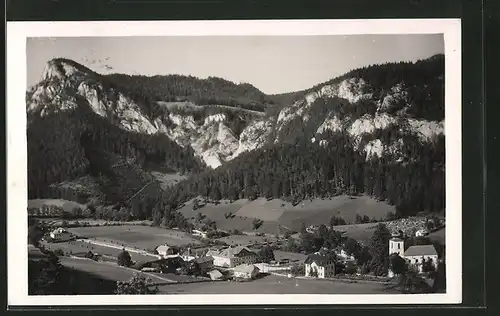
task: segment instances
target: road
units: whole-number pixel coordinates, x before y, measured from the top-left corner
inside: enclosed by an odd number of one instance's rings
[[[99,246],[107,247],[117,249],[125,249],[126,251],[139,254],[153,257],[157,259],[158,259],[158,255],[146,252],[146,251],[133,248],[120,246],[107,243],[95,240],[87,239],[77,239],[77,241],[85,242]]]

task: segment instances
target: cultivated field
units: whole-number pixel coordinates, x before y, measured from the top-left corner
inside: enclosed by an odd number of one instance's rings
[[[184,245],[192,243],[199,243],[199,241],[195,239],[188,234],[180,231],[146,226],[123,225],[121,226],[80,227],[67,229],[71,232],[79,236],[83,236],[97,240],[107,242],[111,242],[124,245],[135,248],[142,249],[152,249],[162,244],[175,245]]]
[[[215,282],[182,284],[170,284],[159,287],[161,294],[386,294],[385,286],[381,284],[373,282],[369,283],[346,283],[338,281],[319,280],[309,279],[297,279],[293,278],[289,279],[285,277],[273,275],[269,275],[259,279],[249,282]]]
[[[91,260],[85,259],[79,259],[67,257],[60,257],[60,261],[63,266],[77,270],[86,272],[107,280],[118,281],[129,281],[137,271],[129,268],[120,267],[114,264],[97,262]],[[150,277],[154,283],[164,284],[168,282],[163,278],[149,273],[144,275],[147,277]]]

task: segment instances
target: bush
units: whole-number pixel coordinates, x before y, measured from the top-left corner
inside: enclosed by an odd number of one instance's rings
[[[118,256],[118,265],[123,266],[130,267],[133,263],[130,255],[124,248],[121,253]]]

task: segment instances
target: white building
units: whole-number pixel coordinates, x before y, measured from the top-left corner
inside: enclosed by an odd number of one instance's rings
[[[389,255],[397,254],[402,258],[406,260],[410,267],[416,268],[419,273],[423,272],[422,269],[424,263],[430,261],[434,268],[437,269],[438,261],[438,255],[436,250],[433,245],[420,245],[410,246],[405,252],[404,247],[404,240],[399,237],[393,236],[389,241]],[[389,277],[393,277],[394,273],[389,269]]]
[[[50,237],[55,241],[66,241],[70,240],[74,238],[73,234],[72,234],[65,229],[63,228],[58,228],[56,229],[50,233]]]
[[[168,244],[164,244],[157,247],[156,250],[161,257],[166,258],[173,256],[177,256],[176,252],[177,252],[175,248],[167,245]]]
[[[257,262],[258,258],[258,254],[245,247],[239,246],[234,248],[230,247],[219,250],[209,250],[205,256],[212,256],[214,260],[214,266],[231,268],[237,266],[241,264],[252,264]]]
[[[319,278],[323,278],[333,276],[335,275],[335,261],[333,257],[320,254],[316,253],[308,256],[305,261],[305,276],[309,277],[313,276],[317,276]]]
[[[430,233],[427,230],[423,229],[416,231],[415,234],[416,237],[421,237],[426,236]]]
[[[415,245],[417,246],[412,246],[407,249],[404,254],[404,259],[408,261],[409,264],[417,268],[418,272],[423,272],[422,270],[423,266],[426,262],[430,262],[435,269],[437,269],[438,263],[438,255],[436,250],[433,245]]]

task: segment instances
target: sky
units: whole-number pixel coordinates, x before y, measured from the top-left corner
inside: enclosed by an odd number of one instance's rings
[[[422,35],[354,35],[312,36],[197,36],[141,37],[115,37],[27,38],[27,83],[29,88],[40,81],[46,63],[53,58],[69,58],[103,74],[116,73],[151,75],[164,75],[173,74],[190,75],[202,78],[210,76],[220,77],[238,83],[250,83],[265,93],[270,94],[290,92],[306,89],[360,67],[387,62],[402,61],[414,61],[444,52],[444,40],[442,34],[426,34]]]

